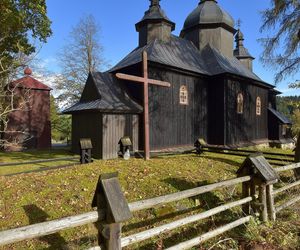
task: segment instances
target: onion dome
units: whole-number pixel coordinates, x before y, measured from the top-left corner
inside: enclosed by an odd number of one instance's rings
[[[233,50],[233,55],[247,68],[252,71],[253,69],[252,61],[255,59],[253,56],[251,56],[247,49],[248,48],[245,48],[243,43],[244,39],[244,36],[240,29],[238,29],[235,36],[236,47],[234,51]]]
[[[239,59],[244,59],[248,58],[253,60],[255,58],[253,57],[252,57],[248,51],[244,46],[243,42],[244,40],[244,36],[240,29],[238,29],[235,36],[236,48],[234,51],[234,56]]]
[[[24,71],[24,74],[27,75],[31,75],[32,73],[32,69],[28,67],[26,67]]]
[[[217,1],[213,0],[201,0],[199,4],[196,9],[194,9],[185,21],[183,29],[183,31],[191,29],[199,26],[206,25],[210,25],[214,24],[218,26],[221,26],[226,29],[232,32],[233,33],[235,33],[234,25],[235,23],[233,18],[217,4]]]

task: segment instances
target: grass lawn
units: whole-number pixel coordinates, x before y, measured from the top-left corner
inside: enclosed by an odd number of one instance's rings
[[[0,231],[13,228],[91,211],[91,202],[99,175],[103,173],[118,171],[120,182],[126,197],[129,202],[157,196],[191,188],[202,185],[236,177],[235,173],[244,158],[233,156],[207,153],[200,157],[194,154],[173,156],[158,157],[146,162],[141,159],[96,161],[91,164],[74,166],[69,168],[52,170],[42,172],[0,177]],[[248,226],[239,228],[205,243],[201,249],[238,249],[241,245],[265,242],[266,249],[300,249],[299,233],[300,227],[300,217],[298,212],[288,210],[281,213],[277,222],[259,226],[259,222],[253,221]],[[228,188],[202,195],[196,199],[188,199],[161,207],[135,213],[132,220],[124,225],[123,230],[125,235],[144,230],[160,224],[211,208],[232,200],[236,200],[241,190],[237,188]],[[0,248],[5,249],[84,249],[96,245],[96,231],[93,224],[68,230],[49,236],[34,240],[26,241]],[[211,218],[179,229],[152,239],[145,242],[128,247],[127,249],[158,249],[162,246],[167,247],[191,238],[241,216],[241,209],[235,209]],[[220,239],[228,239],[215,245]],[[31,159],[36,159],[33,155]]]
[[[67,157],[70,157],[74,156],[69,150],[68,148],[55,148],[50,150],[38,150],[40,151],[33,150],[21,152],[0,152],[0,163],[16,163],[28,161],[47,159]],[[40,170],[44,168],[49,168],[57,166],[69,165],[70,164],[77,163],[80,161],[71,161],[61,161],[41,163],[28,164],[12,166],[0,166],[0,176],[20,173],[28,171],[36,171]]]

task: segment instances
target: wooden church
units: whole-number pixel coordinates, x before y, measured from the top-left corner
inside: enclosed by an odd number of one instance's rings
[[[269,131],[272,130],[272,139],[280,137],[283,120],[285,129],[289,129],[290,124],[288,120],[282,119],[282,115],[276,111],[276,96],[279,92],[274,90],[274,86],[261,80],[252,70],[252,64],[253,58],[243,44],[244,37],[241,31],[235,29],[235,23],[232,17],[219,6],[215,0],[202,0],[186,19],[179,37],[172,34],[176,24],[169,19],[161,8],[158,0],[151,0],[150,6],[142,19],[135,26],[139,36],[138,46],[122,60],[110,70],[104,73],[96,72],[90,73],[80,100],[81,101],[63,112],[72,115],[72,151],[79,152],[79,139],[88,137],[92,139],[94,157],[105,159],[115,158],[119,149],[118,141],[124,136],[129,136],[133,144],[133,150],[144,150],[144,98],[143,85],[127,80],[120,80],[115,75],[120,73],[135,76],[143,76],[142,52],[146,51],[148,56],[148,69],[146,73],[148,77],[170,83],[170,88],[149,84],[148,102],[149,112],[149,138],[151,150],[176,147],[186,145],[193,145],[196,139],[203,138],[210,144],[231,146],[235,147],[265,143],[269,143]],[[274,123],[279,124],[274,136]],[[237,45],[233,49],[234,41]]]

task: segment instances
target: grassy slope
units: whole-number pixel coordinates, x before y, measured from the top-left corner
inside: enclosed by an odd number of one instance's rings
[[[211,154],[207,154],[204,158],[193,155],[173,156],[153,159],[147,162],[140,159],[100,161],[84,166],[75,166],[70,168],[8,177],[0,177],[0,230],[26,225],[91,211],[91,202],[99,174],[103,173],[119,171],[121,185],[129,202],[165,194],[235,177],[235,172],[243,159],[236,157]],[[170,213],[177,218],[209,208],[216,206],[235,197],[240,190],[230,188],[222,191],[207,194],[199,197],[200,207],[195,207],[195,200],[189,199],[171,204],[161,208],[152,209],[134,214],[134,218],[124,228],[125,235],[159,224],[158,220],[169,221]],[[67,244],[72,249],[78,249],[78,244],[82,249],[88,245],[92,245],[96,238],[94,225],[88,225],[83,227],[64,231],[58,234],[36,240],[28,241],[1,248],[6,249],[60,249]],[[194,224],[190,227],[185,227],[172,233],[167,233],[163,238],[158,237],[148,241],[141,245],[134,246],[129,249],[153,249],[160,245],[169,246],[197,235],[204,230],[216,226],[234,218],[238,218],[238,209],[231,212],[227,212],[201,223]],[[226,236],[233,239],[224,243],[226,247],[237,248],[241,240],[245,241],[249,240],[264,241],[266,237],[259,238],[261,231],[252,225],[251,234],[249,234],[246,228],[235,230]],[[295,247],[293,240],[297,239],[297,235],[292,234],[288,238],[289,242],[284,245]],[[269,243],[282,247],[282,241],[275,238],[270,238]],[[289,214],[298,223],[300,218],[295,214]],[[263,232],[267,232],[275,225],[268,225]],[[208,242],[206,246],[211,246],[213,242]],[[300,228],[295,226],[296,232]],[[286,233],[281,235],[286,238]],[[223,235],[219,238],[227,237]]]
[[[60,149],[44,150],[37,151],[31,150],[33,151],[15,152],[0,152],[0,163],[22,162],[27,161],[46,159],[58,158],[65,157],[70,157],[74,156],[69,150],[65,148]],[[15,166],[3,167],[0,166],[0,175],[4,175],[18,173],[26,171],[30,171],[37,170],[49,167],[52,167],[60,165],[65,165],[70,164],[75,162],[73,161],[60,161],[56,162],[52,162],[33,164],[28,164]]]

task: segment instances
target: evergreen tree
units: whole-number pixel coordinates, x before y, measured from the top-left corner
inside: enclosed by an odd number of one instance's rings
[[[271,7],[263,12],[263,24],[260,31],[270,30],[272,34],[271,37],[261,39],[264,47],[264,51],[262,57],[262,61],[267,65],[275,68],[277,72],[275,78],[275,82],[279,82],[285,77],[297,73],[300,66],[299,45],[300,47],[300,0],[271,0]]]

